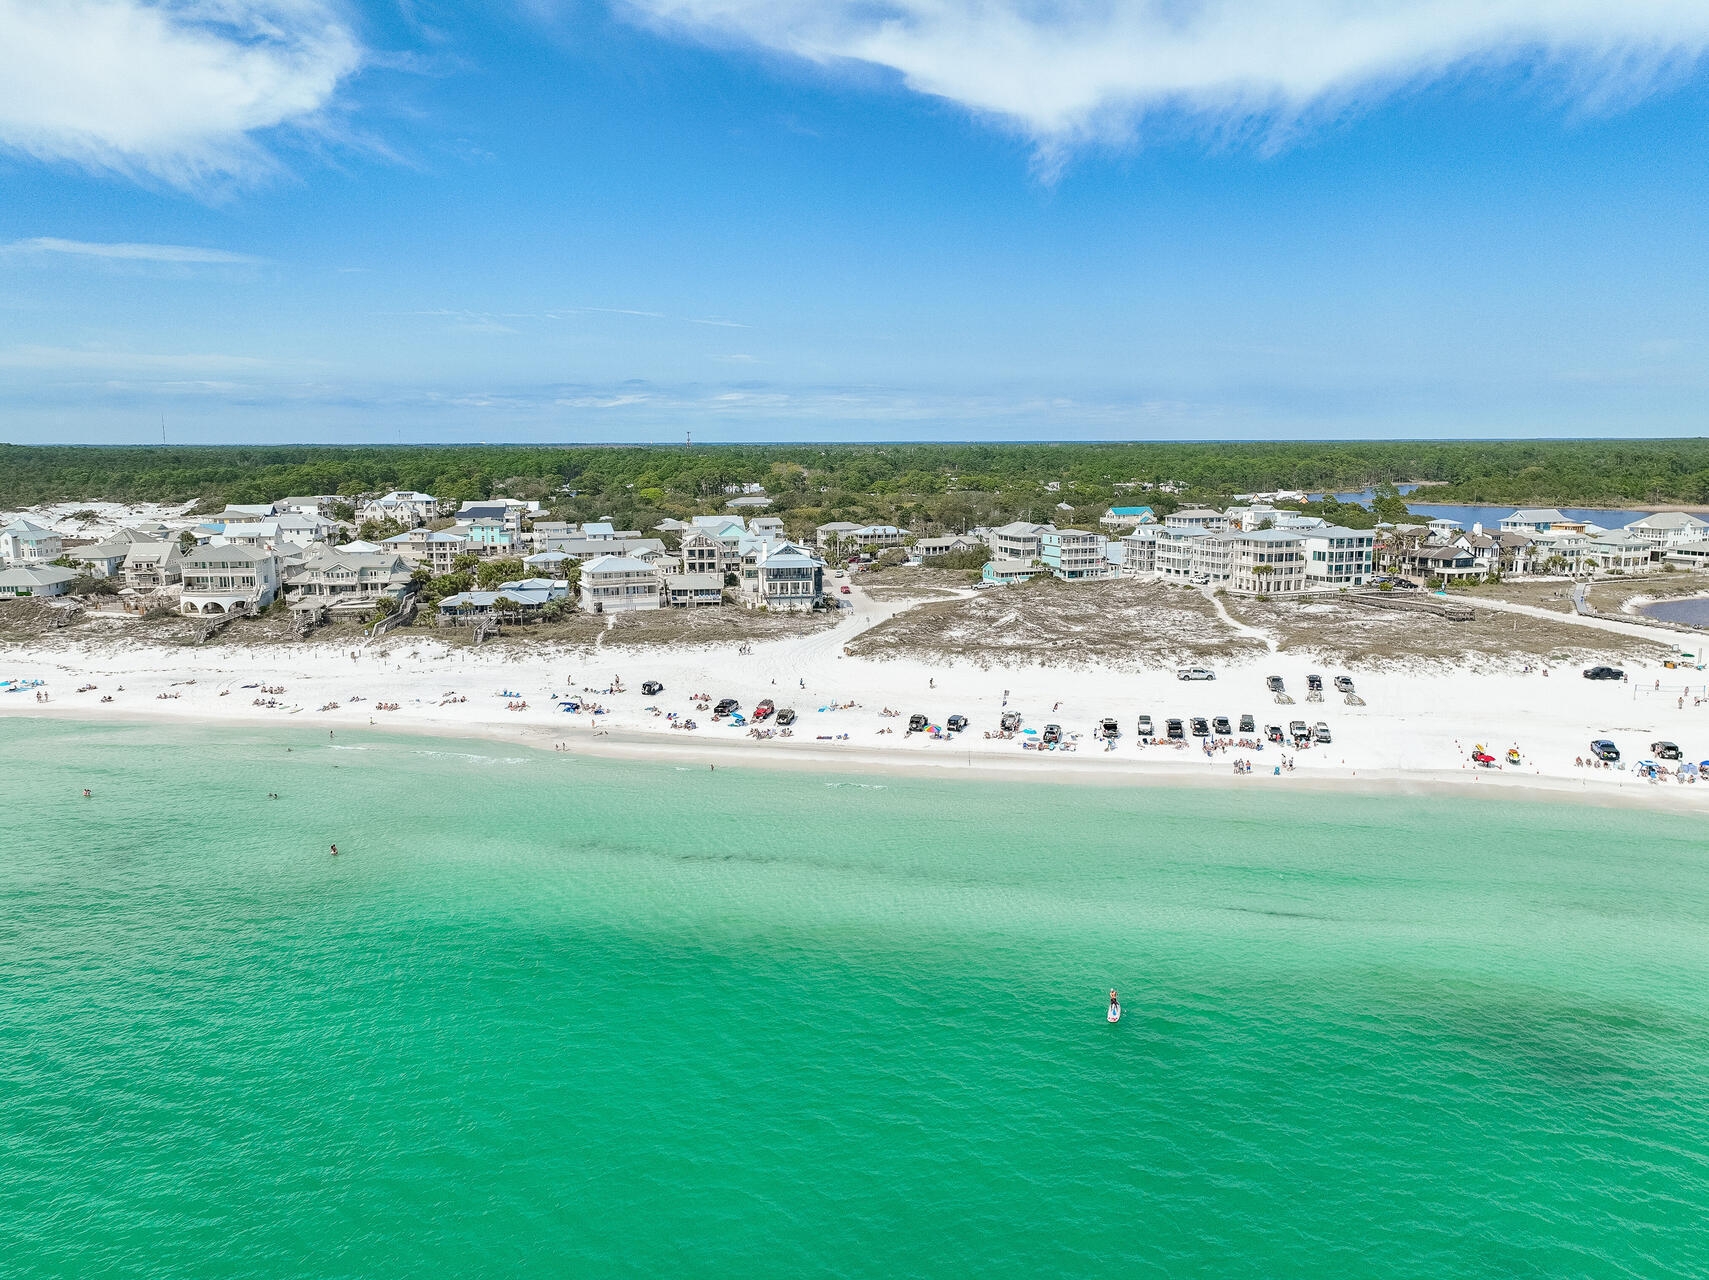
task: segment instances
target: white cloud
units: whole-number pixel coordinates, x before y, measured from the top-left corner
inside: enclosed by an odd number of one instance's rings
[[[272,163],[257,135],[280,126],[313,127],[342,80],[358,68],[363,54],[355,37],[326,0],[0,0],[0,147],[41,160],[61,161],[189,186],[220,178],[254,174]]]
[[[1125,134],[1149,116],[1171,113],[1220,125],[1298,117],[1314,109],[1366,99],[1473,65],[1547,65],[1586,98],[1640,91],[1709,50],[1709,4],[1702,0],[624,0],[643,19],[700,36],[738,40],[822,63],[850,60],[892,69],[913,89],[1005,121],[1048,146]]]
[[[183,264],[255,265],[267,260],[252,255],[199,247],[140,243],[108,243],[75,241],[52,237],[36,237],[0,245],[0,253],[47,253],[108,259]]]

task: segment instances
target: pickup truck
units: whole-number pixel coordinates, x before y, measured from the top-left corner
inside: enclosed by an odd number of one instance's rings
[[[1620,753],[1612,740],[1600,739],[1590,742],[1590,752],[1595,758],[1606,763],[1618,763],[1620,759]]]
[[[1290,736],[1295,743],[1309,742],[1311,735],[1310,729],[1304,720],[1291,721],[1289,726]]]
[[[1318,721],[1315,726],[1313,733],[1314,740],[1320,744],[1327,744],[1332,741],[1330,730],[1325,721]]]
[[[713,713],[715,717],[727,716],[739,709],[740,703],[734,698],[723,698],[715,705]]]
[[[1204,717],[1191,717],[1191,729],[1194,736],[1199,737],[1208,737],[1210,733],[1208,722]]]

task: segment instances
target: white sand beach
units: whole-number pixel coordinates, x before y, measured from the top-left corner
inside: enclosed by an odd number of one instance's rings
[[[611,642],[573,652],[448,644],[430,632],[405,631],[358,647],[320,643],[180,647],[32,642],[0,650],[0,680],[42,680],[42,688],[0,695],[0,714],[323,727],[333,734],[385,731],[488,738],[545,749],[698,762],[858,770],[968,770],[1037,780],[1202,782],[1225,786],[1526,789],[1667,807],[1709,808],[1709,784],[1638,778],[1629,766],[1651,757],[1653,741],[1675,741],[1689,762],[1709,759],[1709,672],[1629,663],[1625,682],[1586,681],[1579,669],[1515,661],[1511,670],[1420,664],[1416,672],[1324,667],[1287,652],[1211,662],[1215,680],[1185,683],[1170,669],[1131,670],[1092,664],[989,668],[955,660],[867,659],[844,655],[846,641],[902,607],[864,600],[837,627],[769,642],[627,649]],[[1135,728],[1144,713],[1162,736],[1167,717],[1228,716],[1237,742],[1210,752],[1190,736],[1183,745],[1141,744]],[[764,737],[696,707],[696,694],[736,699],[747,716],[763,698],[798,714],[790,733]],[[1240,746],[1296,719],[1329,726],[1329,744]],[[995,736],[1005,710],[1020,712],[1025,730],[1061,725],[1067,749],[1029,750],[1038,735]],[[915,712],[942,726],[952,714],[968,717],[968,730],[943,739],[906,730]],[[1590,741],[1611,738],[1622,752],[1624,769],[1585,767]],[[1343,673],[1353,678],[1362,705],[1350,705],[1331,683]],[[1121,735],[1110,748],[1095,736],[1102,717],[1116,718]],[[1306,676],[1314,670],[1324,677],[1323,701],[1306,701]],[[1282,676],[1293,704],[1277,704],[1264,682]],[[1477,768],[1469,758],[1476,743],[1496,757],[1497,768]],[[1241,715],[1254,716],[1257,733],[1238,732]],[[640,689],[650,679],[665,686],[655,697]],[[601,710],[564,711],[571,699]]]

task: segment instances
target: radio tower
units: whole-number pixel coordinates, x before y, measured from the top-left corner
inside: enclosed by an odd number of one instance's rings
[[[691,431],[685,432],[685,447],[692,447],[692,435]]]

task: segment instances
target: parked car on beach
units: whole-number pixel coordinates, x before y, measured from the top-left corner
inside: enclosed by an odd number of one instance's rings
[[[1664,740],[1651,743],[1651,752],[1656,758],[1666,760],[1679,760],[1683,757],[1681,750],[1674,742]]]
[[[1146,738],[1154,736],[1152,716],[1142,714],[1138,717],[1136,733],[1139,737]]]
[[[1265,735],[1268,740],[1277,743],[1281,743],[1285,742],[1286,738],[1280,725],[1267,725],[1265,729]]]
[[[1191,717],[1191,727],[1193,735],[1197,737],[1210,737],[1210,729],[1205,717]]]
[[[1229,719],[1225,716],[1219,716],[1214,718],[1212,725],[1214,731],[1218,736],[1227,737],[1233,732]]]
[[[1316,743],[1325,744],[1332,742],[1330,730],[1326,722],[1318,721],[1315,726],[1313,736]]]
[[[954,734],[964,731],[968,725],[968,718],[963,715],[957,714],[950,716],[946,722],[947,729]]]
[[[929,722],[927,717],[923,714],[915,713],[909,717],[908,726],[908,732],[923,732],[928,726]]]
[[[1624,680],[1625,676],[1624,670],[1607,666],[1594,666],[1583,671],[1583,678],[1590,680]]]
[[[1171,718],[1166,721],[1166,735],[1169,740],[1184,740],[1185,736],[1183,721],[1177,718]]]
[[[1209,669],[1201,667],[1191,667],[1178,670],[1177,679],[1184,681],[1209,681],[1215,679],[1215,673]]]
[[[1310,727],[1302,720],[1290,721],[1289,729],[1290,735],[1294,743],[1309,742],[1311,735]]]
[[[1620,759],[1620,753],[1612,740],[1600,739],[1590,742],[1590,752],[1597,759],[1607,763],[1617,763]]]
[[[738,710],[741,704],[735,699],[731,698],[724,698],[714,706],[714,717],[726,716]]]
[[[1336,690],[1344,694],[1352,694],[1355,690],[1354,683],[1350,677],[1343,675],[1335,678],[1333,683]]]
[[[1099,736],[1108,740],[1118,739],[1120,735],[1118,721],[1112,717],[1106,717],[1099,724]]]
[[[1000,728],[1006,732],[1015,732],[1021,727],[1022,717],[1018,711],[1009,711],[1002,714],[1000,721]]]
[[[664,686],[661,682],[654,680],[644,681],[641,687],[641,692],[645,695],[651,696],[656,695],[664,691]]]
[[[780,727],[787,727],[793,724],[797,718],[797,714],[792,708],[783,708],[776,713],[775,723]]]
[[[1250,714],[1243,714],[1239,720],[1239,731],[1242,733],[1250,733],[1255,732],[1256,726],[1254,717]]]
[[[1282,677],[1276,675],[1272,675],[1266,678],[1266,686],[1269,691],[1279,694],[1285,691],[1285,685]]]
[[[1042,741],[1047,744],[1053,744],[1060,743],[1062,736],[1062,731],[1060,726],[1056,724],[1046,724],[1042,734]]]

